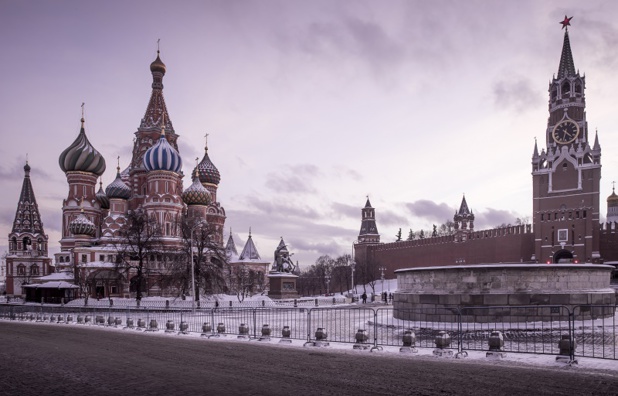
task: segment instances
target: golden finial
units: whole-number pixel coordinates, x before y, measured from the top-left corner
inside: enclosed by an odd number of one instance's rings
[[[120,172],[120,168],[119,161],[120,156],[117,156],[117,169],[118,173]]]
[[[84,116],[84,110],[85,102],[82,102],[81,107],[81,127],[84,128],[85,117]]]

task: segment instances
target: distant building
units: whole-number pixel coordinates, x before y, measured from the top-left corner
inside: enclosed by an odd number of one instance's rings
[[[607,222],[602,224],[599,217],[600,211],[601,147],[597,133],[589,131],[585,109],[585,78],[575,69],[567,27],[565,32],[558,72],[549,84],[549,114],[545,137],[545,147],[540,152],[535,141],[532,158],[532,196],[533,202],[532,225],[526,224],[482,230],[474,230],[474,216],[464,197],[454,217],[454,231],[448,235],[382,244],[377,229],[375,211],[368,199],[362,211],[361,229],[354,247],[356,261],[386,268],[391,278],[395,269],[413,267],[497,263],[555,263],[576,262],[599,263],[618,260],[618,236],[616,229],[618,218],[618,196],[613,192],[607,200]]]

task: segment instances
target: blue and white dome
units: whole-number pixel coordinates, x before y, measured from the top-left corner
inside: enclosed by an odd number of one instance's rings
[[[164,130],[162,130],[160,138],[157,143],[147,150],[144,156],[144,165],[147,171],[160,171],[158,170],[171,171],[176,173],[180,173],[182,166],[182,161],[179,154],[169,143],[165,137]]]

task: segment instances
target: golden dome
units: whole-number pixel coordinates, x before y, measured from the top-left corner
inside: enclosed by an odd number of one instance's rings
[[[151,72],[159,72],[163,74],[163,76],[166,72],[166,67],[164,63],[161,60],[159,56],[159,51],[157,51],[157,56],[156,60],[151,63],[150,68]]]

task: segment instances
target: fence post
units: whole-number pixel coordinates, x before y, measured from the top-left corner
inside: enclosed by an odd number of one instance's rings
[[[463,328],[461,306],[457,306],[457,312],[458,334],[457,339],[458,347],[458,351],[455,356],[457,358],[463,357],[467,357],[468,353],[465,351],[463,351]]]
[[[307,322],[307,342],[310,342],[311,338],[311,313],[312,309],[308,307],[307,312],[307,317],[308,315]]]
[[[257,338],[256,332],[257,324],[256,315],[257,317],[257,309],[259,308],[255,308],[252,310],[253,318],[253,331],[254,333],[253,338]],[[264,302],[263,300],[262,302]]]
[[[575,362],[575,349],[574,345],[575,341],[575,308],[577,307],[573,307],[573,311],[567,307],[565,308],[568,310],[569,316],[569,336],[571,344],[570,353],[570,362]]]

